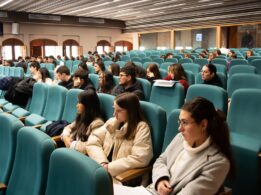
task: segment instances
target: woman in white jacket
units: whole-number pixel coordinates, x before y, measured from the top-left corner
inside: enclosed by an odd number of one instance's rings
[[[93,131],[100,127],[104,124],[103,120],[101,118],[100,104],[99,99],[95,91],[91,89],[81,92],[78,96],[77,111],[77,115],[75,121],[64,128],[63,132],[61,135],[61,137],[66,147],[75,149],[82,153],[86,154],[86,150],[85,148],[87,144],[89,136],[91,135]]]
[[[153,156],[151,136],[150,129],[143,116],[138,97],[133,93],[124,93],[116,96],[114,103],[114,117],[110,119],[98,130],[93,132],[89,139],[86,149],[89,156],[90,157],[99,163],[114,177],[121,173],[130,169],[144,167],[148,165]],[[114,179],[114,183],[118,183],[115,178]]]
[[[154,194],[165,195],[172,195],[176,194],[183,195],[204,195],[215,194],[221,191],[224,180],[229,172],[233,174],[234,170],[234,166],[230,144],[228,126],[221,113],[216,111],[212,103],[204,98],[199,97],[185,103],[181,109],[179,119],[179,129],[180,133],[175,137],[166,149],[164,153],[154,163],[152,176],[153,184],[147,188]]]

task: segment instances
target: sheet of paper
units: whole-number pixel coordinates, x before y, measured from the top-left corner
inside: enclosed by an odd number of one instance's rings
[[[164,80],[158,79],[154,81],[154,86],[167,87],[173,87],[173,85],[177,82],[173,80],[167,81],[169,80]]]
[[[115,184],[113,185],[114,189],[114,195],[150,195],[152,194],[148,191],[142,186],[134,187],[130,187],[117,184]]]

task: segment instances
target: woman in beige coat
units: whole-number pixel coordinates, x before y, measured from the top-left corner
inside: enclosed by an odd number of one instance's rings
[[[77,115],[75,121],[64,128],[62,135],[61,133],[61,138],[63,141],[66,147],[75,149],[76,150],[84,154],[86,154],[86,145],[89,137],[93,131],[100,127],[104,124],[103,120],[101,119],[101,115],[99,99],[95,91],[91,89],[89,89],[89,90],[81,92],[78,96],[77,111]]]
[[[148,165],[153,156],[150,129],[143,116],[142,113],[138,97],[133,93],[124,93],[117,96],[114,102],[114,118],[109,119],[102,127],[94,132],[90,137],[86,148],[88,155],[99,163],[114,177],[121,173],[130,169],[144,167]],[[115,180],[114,178],[114,183],[119,183]]]
[[[162,155],[154,163],[152,176],[153,184],[146,188],[156,195],[172,195],[176,194],[183,195],[205,195],[216,194],[222,191],[223,183],[228,173],[233,174],[234,170],[234,166],[230,144],[228,126],[224,118],[221,117],[220,113],[216,111],[212,103],[204,98],[199,97],[197,98],[185,103],[181,109],[179,119],[179,130],[180,132],[173,140]]]

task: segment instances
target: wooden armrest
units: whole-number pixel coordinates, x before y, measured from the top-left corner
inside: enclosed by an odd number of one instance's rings
[[[38,129],[43,125],[41,124],[36,124],[38,125],[34,125],[33,127]]]
[[[0,183],[0,191],[3,191],[7,189],[7,186],[5,185],[6,184]]]
[[[62,141],[61,138],[60,134],[59,136],[55,136],[51,138],[56,142],[58,142]]]
[[[227,187],[224,187],[224,191],[218,194],[219,195],[232,195],[232,189]]]
[[[152,166],[150,166],[148,167],[142,168],[132,169],[124,172],[116,176],[116,179],[121,182],[124,182],[129,181],[133,179],[139,177],[137,176],[141,176],[146,173],[147,173],[152,170]]]
[[[27,117],[21,117],[18,119],[22,122],[24,122],[26,118]]]

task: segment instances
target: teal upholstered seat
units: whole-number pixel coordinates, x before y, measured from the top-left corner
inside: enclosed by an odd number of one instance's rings
[[[29,110],[27,110],[23,108],[18,108],[13,111],[12,114],[18,118],[27,116],[31,113],[37,114],[38,115],[42,115],[45,107],[47,94],[48,92],[49,85],[48,85],[44,83],[35,83],[33,87],[33,93],[29,108]]]
[[[49,88],[46,103],[45,108],[42,116],[35,114],[31,114],[25,118],[25,125],[30,126],[32,126],[45,123],[47,121],[53,121],[60,120],[62,116],[63,112],[66,95],[68,90],[65,88],[61,86],[57,85],[54,85]]]
[[[19,130],[17,137],[17,143],[15,156],[13,168],[7,188],[6,195],[43,195],[45,191],[46,186],[50,155],[55,148],[55,145],[51,138],[43,132],[39,131],[32,127],[24,127]]]
[[[115,97],[115,96],[109,94],[99,93],[98,94],[98,95],[100,103],[101,110],[103,114],[104,119],[106,120],[112,117],[113,117],[114,110],[113,108],[113,104]]]
[[[177,109],[181,107],[183,105],[185,96],[184,89],[182,85],[178,83],[177,83],[172,87],[161,87],[153,85],[152,88],[150,99],[150,103],[154,103],[160,106],[166,111],[167,115],[168,116],[173,109]]]
[[[231,97],[234,91],[238,89],[247,88],[254,88],[261,89],[261,79],[260,75],[252,74],[243,73],[239,73],[232,76],[228,79],[228,87],[227,92],[228,90],[228,96]]]
[[[140,101],[141,107],[147,121],[150,126],[151,130],[152,141],[153,147],[153,158],[152,162],[154,162],[157,157],[161,154],[162,147],[166,125],[167,118],[166,117],[166,112],[159,106],[153,103],[142,101]]]
[[[20,128],[24,126],[23,125],[21,121],[15,117],[9,114],[3,113],[1,114],[0,115],[0,166],[1,164],[0,173],[0,183],[3,183],[8,184],[9,178],[10,177],[13,165],[15,153],[17,138],[17,133]]]
[[[235,158],[236,166],[236,178],[234,183],[230,184],[233,190],[233,194],[261,194],[260,183],[260,160],[258,156],[261,150],[261,130],[260,126],[261,106],[261,89],[238,89],[233,93],[227,120],[228,122],[231,133],[231,138],[233,153]]]
[[[89,74],[89,78],[92,82],[94,86],[95,89],[97,90],[99,86],[99,75],[97,74]]]
[[[238,66],[234,66],[230,68],[229,73],[229,77],[230,77],[235,74],[242,73],[257,74],[257,70],[254,66],[246,65],[236,65]]]
[[[196,85],[191,85],[188,89],[186,96],[186,101],[188,101],[198,96],[203,97],[207,99],[213,103],[216,109],[218,109],[224,112],[225,113],[227,112],[228,98],[227,92],[222,88],[217,86],[212,85],[200,84],[194,84]]]
[[[164,152],[166,148],[179,131],[178,130],[179,126],[178,122],[180,111],[180,109],[173,109],[169,115],[166,128],[162,150],[162,152]]]
[[[74,150],[66,148],[59,148],[53,152],[51,156],[49,169],[48,176],[48,181],[45,195],[82,195],[113,195],[113,189],[112,180],[110,176],[106,170],[97,163],[88,157]]]

